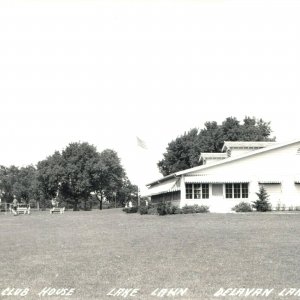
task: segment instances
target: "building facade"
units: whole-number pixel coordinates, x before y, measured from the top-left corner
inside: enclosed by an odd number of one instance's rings
[[[263,185],[269,195],[269,201],[272,205],[272,209],[294,209],[300,206],[300,140],[287,143],[263,142],[224,142],[223,152],[216,154],[202,153],[200,159],[204,164],[200,166],[174,173],[148,184],[148,191],[146,196],[149,196],[153,202],[166,201],[172,201],[172,203],[181,207],[185,205],[208,205],[211,212],[230,212],[235,205],[243,201],[251,203],[258,199],[256,194],[259,190],[259,186]]]

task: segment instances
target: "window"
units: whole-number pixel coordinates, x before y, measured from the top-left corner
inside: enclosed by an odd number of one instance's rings
[[[248,198],[248,183],[243,183],[242,186],[242,198]]]
[[[193,184],[186,184],[186,199],[192,199],[193,197]]]
[[[226,184],[226,198],[232,198],[232,184]]]
[[[201,197],[201,184],[194,184],[194,199],[200,199]]]
[[[234,198],[240,198],[240,193],[241,195],[240,190],[240,184],[234,184]]]
[[[226,153],[227,151],[227,156],[230,157],[231,157],[231,149],[227,149]]]
[[[248,183],[244,183],[240,184],[241,183],[237,183],[233,184],[226,184],[225,188],[226,190],[226,198],[248,198]]]
[[[209,197],[209,184],[202,184],[196,183],[194,184],[186,184],[186,199],[208,199]]]
[[[209,197],[209,184],[202,184],[202,198],[204,199],[208,199]]]

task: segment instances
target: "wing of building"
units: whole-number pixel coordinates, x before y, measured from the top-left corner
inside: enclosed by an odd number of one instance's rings
[[[300,207],[300,139],[286,143],[264,142],[225,142],[221,153],[202,153],[200,159],[203,163],[203,165],[172,174],[152,182],[147,185],[148,191],[145,196],[149,196],[153,202],[170,201],[179,206],[199,204],[209,206],[211,212],[228,212],[237,204],[242,201],[250,202],[257,200],[257,193],[261,184],[265,187],[269,195],[269,199],[274,210],[278,205],[287,207]]]

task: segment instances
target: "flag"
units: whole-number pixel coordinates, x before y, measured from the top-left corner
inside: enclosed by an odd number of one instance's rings
[[[146,143],[141,139],[138,137],[136,137],[137,141],[137,145],[142,148],[145,149],[147,149]]]

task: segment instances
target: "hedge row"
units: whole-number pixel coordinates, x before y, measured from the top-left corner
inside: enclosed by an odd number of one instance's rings
[[[156,205],[150,204],[147,206],[140,206],[139,209],[136,207],[128,208],[124,208],[123,211],[127,213],[134,213],[138,212],[138,210],[141,215],[149,214],[147,215],[158,215],[163,216],[161,215],[183,214],[200,213],[204,213],[209,212],[209,208],[208,206],[200,205],[191,205],[189,206],[187,205],[181,208],[172,204],[171,202],[163,202]]]

